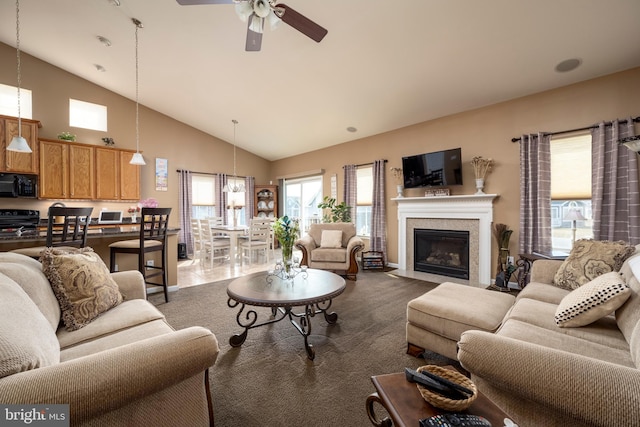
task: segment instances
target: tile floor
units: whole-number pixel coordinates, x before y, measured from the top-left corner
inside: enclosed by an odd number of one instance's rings
[[[208,259],[202,264],[198,259],[182,260],[178,261],[178,287],[180,288],[218,281],[250,274],[259,271],[265,271],[274,266],[276,259],[281,259],[281,250],[275,249],[275,259],[270,255],[268,263],[263,255],[256,255],[250,266],[245,259],[243,266],[238,262],[232,267],[228,260],[215,260],[211,269]],[[294,256],[301,257],[301,253],[294,250]]]

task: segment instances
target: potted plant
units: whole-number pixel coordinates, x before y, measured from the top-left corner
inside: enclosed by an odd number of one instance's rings
[[[325,209],[329,209],[329,213],[323,215],[323,223],[340,222],[351,222],[351,207],[347,205],[344,201],[336,205],[336,199],[325,196],[322,202],[318,204],[318,208]]]

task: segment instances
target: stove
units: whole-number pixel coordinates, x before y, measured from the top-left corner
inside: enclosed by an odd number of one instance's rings
[[[0,209],[0,236],[21,235],[32,235],[37,233],[37,228],[40,221],[40,213],[38,210],[16,209]]]

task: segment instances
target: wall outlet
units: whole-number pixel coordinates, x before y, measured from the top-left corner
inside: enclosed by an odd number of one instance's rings
[[[508,256],[507,261],[507,263],[513,265],[514,263],[514,257],[512,256]]]
[[[155,264],[154,265],[154,260],[147,260],[146,263],[147,266],[154,266]]]

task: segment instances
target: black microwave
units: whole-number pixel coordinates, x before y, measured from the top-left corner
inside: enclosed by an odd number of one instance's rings
[[[38,177],[34,175],[18,174],[8,173],[0,173],[0,197],[18,197],[35,198],[38,194]]]

